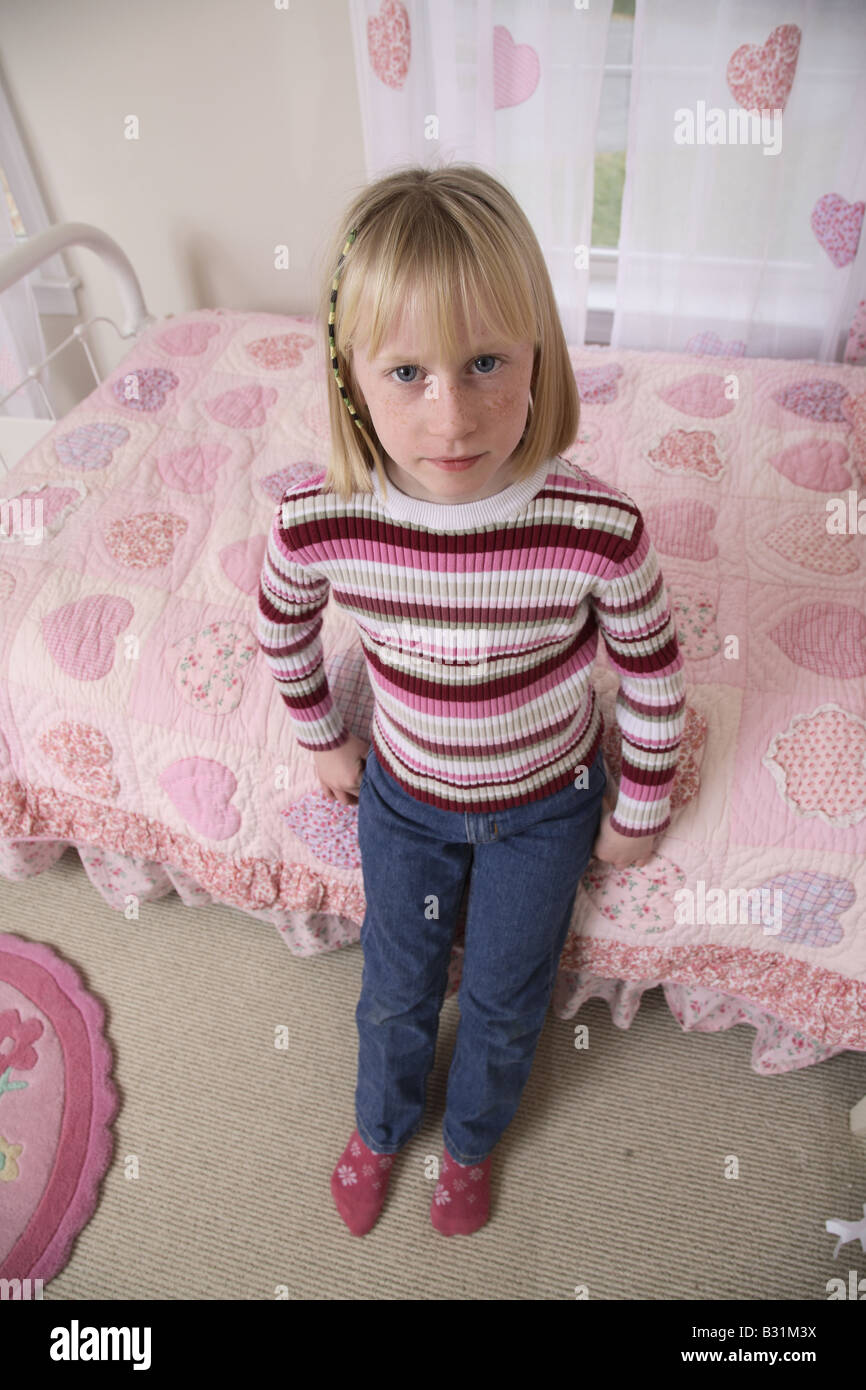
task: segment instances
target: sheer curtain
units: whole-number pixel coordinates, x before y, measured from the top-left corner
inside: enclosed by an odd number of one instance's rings
[[[866,191],[866,4],[859,0],[690,0],[637,0],[626,170],[612,346],[822,360],[866,361],[866,248],[860,235]],[[749,118],[751,110],[782,113],[778,120]]]
[[[432,168],[465,161],[483,166],[510,189],[530,220],[546,259],[567,340],[575,345],[584,343],[593,206],[595,137],[612,0],[500,0],[352,0],[350,8],[368,181],[413,162]]]

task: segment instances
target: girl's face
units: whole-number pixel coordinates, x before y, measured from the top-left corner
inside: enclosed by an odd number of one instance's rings
[[[466,503],[489,497],[510,485],[509,461],[526,428],[534,354],[533,343],[501,340],[483,331],[480,319],[473,321],[471,334],[458,322],[460,352],[455,361],[436,361],[424,338],[423,326],[404,313],[392,337],[371,360],[362,345],[356,346],[352,360],[354,373],[384,452],[385,474],[398,489],[412,497],[436,503]],[[478,459],[467,468],[456,471],[443,468],[434,460],[474,457]]]

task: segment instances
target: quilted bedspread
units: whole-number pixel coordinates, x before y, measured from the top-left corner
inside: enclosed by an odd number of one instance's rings
[[[256,643],[255,604],[268,527],[286,486],[323,468],[329,443],[322,326],[311,318],[214,310],[166,319],[148,329],[114,372],[3,479],[0,570],[0,873],[12,880],[42,871],[72,844],[107,902],[127,913],[174,887],[186,903],[224,902],[279,928],[294,955],[311,955],[357,942],[365,908],[354,808],[326,799]],[[571,353],[582,402],[580,434],[566,457],[628,493],[640,507],[662,563],[686,664],[688,716],[668,827],[647,867],[618,870],[593,859],[576,898],[573,929],[563,953],[553,1007],[570,1018],[592,992],[607,997],[617,1022],[628,1022],[644,989],[660,984],[682,1025],[710,1029],[746,1020],[785,1048],[764,1068],[782,1070],[866,1045],[866,500],[866,376],[861,367],[716,355],[723,345],[701,340],[701,352],[678,354],[575,348]],[[328,681],[349,728],[369,741],[373,700],[353,622],[331,601],[322,633]],[[601,643],[594,678],[605,722],[604,753],[612,784],[620,769],[614,674]],[[458,983],[463,941],[457,931],[450,992]]]

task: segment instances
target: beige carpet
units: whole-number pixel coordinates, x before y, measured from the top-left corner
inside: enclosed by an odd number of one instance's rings
[[[283,1289],[291,1300],[573,1300],[578,1285],[594,1300],[825,1300],[828,1279],[866,1274],[866,1258],[856,1242],[831,1257],[837,1239],[823,1229],[826,1218],[860,1219],[866,1199],[866,1144],[848,1131],[848,1108],[866,1093],[866,1056],[848,1053],[799,1072],[760,1078],[748,1065],[755,1032],[743,1026],[715,1035],[683,1034],[658,989],[647,994],[630,1030],[616,1029],[602,1000],[591,1000],[577,1018],[589,1026],[589,1051],[574,1050],[574,1023],[548,1018],[520,1109],[494,1154],[491,1221],[472,1237],[443,1238],[428,1221],[434,1182],[424,1174],[427,1157],[439,1157],[447,1075],[459,1017],[456,998],[444,1006],[424,1128],[398,1157],[379,1224],[364,1239],[350,1236],[331,1203],[329,1175],[354,1125],[357,1038],[354,1017],[363,967],[360,945],[312,959],[293,958],[275,930],[226,907],[186,908],[175,894],[143,906],[138,923],[112,911],[95,892],[73,850],[49,871],[22,884],[0,880],[0,930],[50,944],[79,969],[86,984],[105,1006],[121,1106],[115,1125],[116,1151],[96,1212],[77,1240],[69,1264],[45,1289],[44,1299],[274,1300]],[[289,1050],[274,1048],[275,1031],[286,1026]],[[740,1162],[737,1179],[724,1176],[729,1154]],[[135,1155],[141,1176],[126,1178],[125,1161]]]

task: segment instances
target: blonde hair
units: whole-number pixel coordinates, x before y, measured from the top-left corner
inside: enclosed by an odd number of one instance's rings
[[[371,474],[375,465],[384,495],[388,493],[379,440],[352,368],[353,343],[361,342],[374,357],[405,310],[429,324],[431,340],[451,357],[455,354],[454,313],[462,309],[465,323],[486,310],[485,328],[499,336],[534,343],[530,419],[511,460],[511,482],[522,481],[546,459],[573,445],[579,428],[579,396],[547,267],[531,225],[511,193],[484,169],[467,163],[437,168],[409,165],[386,176],[361,191],[342,216],[325,253],[318,317],[322,330],[332,444],[323,488],[347,502],[354,492],[373,492]],[[334,333],[339,373],[363,427],[357,426],[340,394],[331,361],[328,328],[333,278],[349,232],[358,229],[341,271],[335,307]]]

